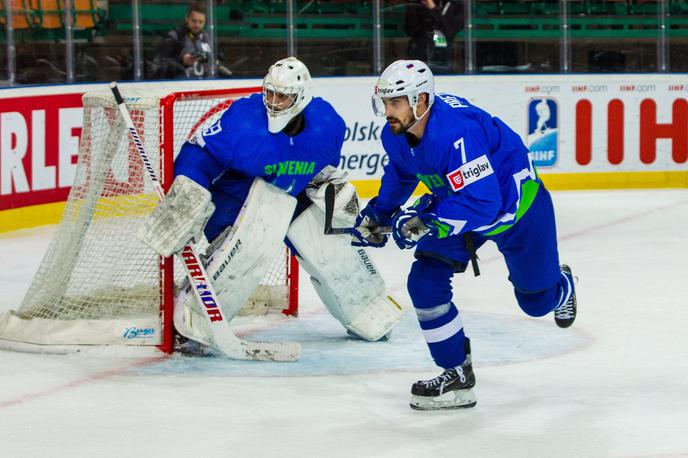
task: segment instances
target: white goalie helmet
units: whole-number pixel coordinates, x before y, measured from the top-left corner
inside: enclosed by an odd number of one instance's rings
[[[311,77],[306,65],[295,57],[288,57],[278,61],[270,67],[263,81],[263,102],[266,108],[268,117],[268,129],[272,134],[280,131],[309,104],[313,97],[311,90]],[[276,105],[274,98],[274,93],[286,95],[291,99],[291,104],[286,107]],[[273,94],[271,98],[269,93]]]
[[[415,119],[419,119],[416,110],[420,93],[428,93],[428,109],[433,105],[434,99],[434,77],[430,69],[424,62],[417,60],[397,60],[386,68],[381,74],[375,87],[372,99],[374,113],[378,116],[385,116],[385,108],[382,98],[391,98],[401,96],[407,96],[408,100],[413,112]]]

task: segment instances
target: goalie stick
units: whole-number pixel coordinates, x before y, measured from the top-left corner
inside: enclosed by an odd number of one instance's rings
[[[229,324],[224,318],[217,296],[209,280],[206,272],[193,246],[189,244],[183,248],[180,256],[185,266],[189,280],[194,287],[195,293],[204,311],[211,330],[216,348],[223,353],[233,359],[269,361],[293,361],[299,358],[300,348],[299,343],[285,342],[250,342],[239,339],[232,331]],[[150,179],[153,183],[159,199],[163,199],[165,194],[152,166],[124,101],[120,93],[116,82],[111,82],[110,87],[122,116]]]
[[[335,193],[336,195],[334,184],[330,183],[326,186],[325,193],[325,218],[324,233],[327,235],[351,234],[354,228],[333,228],[332,225],[334,213],[335,199]],[[392,233],[392,228],[388,226],[384,226],[373,229],[372,233]]]

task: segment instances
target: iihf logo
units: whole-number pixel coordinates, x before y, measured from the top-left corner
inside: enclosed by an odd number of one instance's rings
[[[556,163],[558,156],[558,103],[556,99],[549,97],[530,99],[528,106],[528,126],[527,145],[535,167],[552,166]]]

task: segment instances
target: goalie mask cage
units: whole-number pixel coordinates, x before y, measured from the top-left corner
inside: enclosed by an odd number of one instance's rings
[[[63,353],[95,345],[148,345],[169,353],[173,347],[173,327],[174,289],[184,278],[184,267],[178,259],[160,257],[136,238],[135,234],[142,221],[157,205],[157,196],[110,92],[86,93],[83,98],[83,125],[76,175],[62,218],[37,272],[18,310],[0,314],[0,347],[13,350]],[[255,88],[203,90],[125,98],[129,111],[162,186],[167,191],[172,183],[174,158],[184,142],[216,121],[232,101],[262,90]],[[286,249],[279,256],[245,308],[256,313],[277,309],[292,315],[297,314],[298,268],[295,259]]]

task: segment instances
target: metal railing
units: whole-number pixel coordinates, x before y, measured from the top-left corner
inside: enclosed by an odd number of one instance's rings
[[[535,0],[518,2],[463,0],[463,26],[449,41],[448,61],[437,67],[439,72],[453,73],[528,72],[567,73],[593,71],[624,71],[661,72],[686,71],[684,46],[688,44],[688,7],[675,0],[609,2],[604,0],[560,0],[556,3]],[[206,0],[206,28],[213,57],[209,62],[208,78],[220,75],[219,66],[226,68],[224,75],[261,77],[269,64],[285,55],[297,55],[308,63],[314,76],[376,74],[394,60],[405,57],[407,42],[404,13],[414,0],[404,3],[380,0],[341,2],[278,0],[267,2],[232,0],[218,4],[213,0]],[[134,0],[128,4],[113,3],[103,8],[93,0],[87,3],[79,0],[44,2],[36,0],[2,0],[1,20],[4,57],[0,84],[9,86],[32,83],[77,82],[123,79],[141,80],[161,77],[155,49],[166,32],[182,21],[185,4]],[[58,26],[47,26],[44,18],[59,15]],[[77,19],[88,14],[94,19],[85,25]],[[46,3],[57,5],[54,10],[42,11]],[[642,59],[633,58],[634,53],[642,53]],[[436,0],[439,7],[447,3]]]

